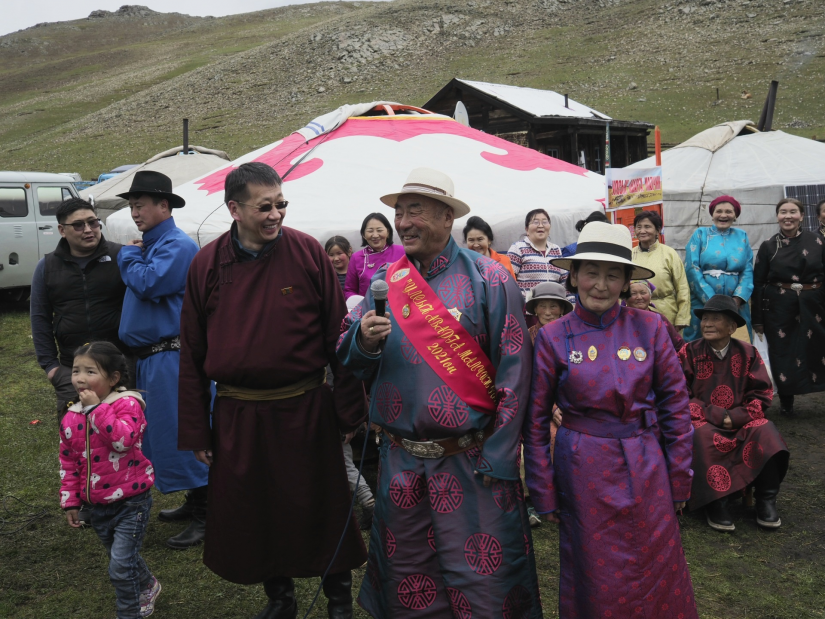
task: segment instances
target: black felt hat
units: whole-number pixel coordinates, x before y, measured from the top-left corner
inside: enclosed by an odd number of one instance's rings
[[[737,327],[741,327],[745,325],[746,321],[739,313],[736,303],[732,296],[722,295],[713,295],[707,302],[703,308],[694,310],[694,314],[701,320],[702,316],[705,312],[713,312],[722,313],[728,316],[735,321]]]
[[[150,195],[157,198],[163,198],[167,199],[171,208],[180,208],[185,206],[185,200],[172,192],[172,179],[160,172],[145,170],[134,174],[130,190],[117,196],[128,200],[131,196],[146,195]]]

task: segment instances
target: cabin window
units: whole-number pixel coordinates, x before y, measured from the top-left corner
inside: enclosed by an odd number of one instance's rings
[[[72,197],[72,195],[68,189],[64,187],[38,187],[37,193],[38,197],[40,215],[54,217],[58,208],[63,201]]]
[[[28,215],[28,207],[25,190],[21,188],[0,187],[0,217],[6,218],[25,217]]]

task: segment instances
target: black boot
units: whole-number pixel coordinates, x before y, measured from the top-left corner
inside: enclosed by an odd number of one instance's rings
[[[780,402],[780,414],[787,417],[792,418],[796,416],[794,408],[794,404],[795,400],[794,395],[785,395],[779,394]]]
[[[189,492],[192,504],[192,510],[191,521],[188,527],[178,535],[170,538],[166,541],[167,546],[174,549],[185,549],[199,544],[203,542],[205,536],[207,509],[207,486],[203,486],[195,489]]]
[[[776,500],[782,478],[776,460],[776,455],[767,461],[755,482],[755,504],[757,525],[768,528],[777,528],[781,526],[781,521],[776,506]]]
[[[323,591],[328,600],[328,617],[331,619],[352,619],[353,615],[352,579],[350,570],[334,574],[328,574],[323,584]]]
[[[706,516],[709,526],[717,530],[727,532],[736,530],[727,508],[728,502],[728,497],[724,497],[706,505]]]
[[[161,510],[158,515],[158,519],[163,522],[173,522],[190,520],[194,511],[194,496],[201,488],[197,488],[185,492],[185,502],[179,507],[171,509]],[[202,489],[206,490],[206,485]]]
[[[286,577],[274,577],[263,582],[265,592],[269,600],[268,606],[253,618],[256,619],[296,619],[297,615],[297,604],[294,594],[294,582],[292,578]]]
[[[756,520],[758,525],[768,528],[780,528],[781,522],[776,506],[776,498],[778,494],[778,489],[764,490],[761,491],[757,489],[756,494]]]

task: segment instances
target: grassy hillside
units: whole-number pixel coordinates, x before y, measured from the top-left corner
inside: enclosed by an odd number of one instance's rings
[[[557,90],[616,118],[645,120],[662,126],[664,142],[676,143],[717,122],[745,118],[757,121],[770,79],[781,81],[774,127],[808,137],[825,138],[825,102],[821,91],[825,72],[825,16],[819,0],[677,0],[667,5],[651,0],[512,0],[453,2],[434,0],[396,0],[390,3],[340,2],[296,6],[224,18],[195,18],[173,14],[123,15],[44,25],[0,38],[0,168],[78,171],[88,177],[123,163],[139,162],[179,142],[181,117],[192,119],[192,143],[227,150],[233,157],[275,140],[340,104],[380,98],[420,105],[454,76]]]

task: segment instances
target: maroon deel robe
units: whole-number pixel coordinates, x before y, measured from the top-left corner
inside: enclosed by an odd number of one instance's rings
[[[678,353],[689,389],[691,422],[694,427],[693,480],[689,508],[693,510],[745,488],[755,480],[768,460],[776,455],[780,475],[783,479],[788,467],[789,451],[776,426],[764,416],[764,411],[771,405],[773,389],[765,364],[754,346],[732,338],[725,359],[719,359],[704,339],[687,343]],[[730,431],[723,428],[725,410],[729,414],[732,424]]]
[[[229,232],[204,247],[196,256],[189,270],[181,320],[181,354],[179,404],[179,448],[183,450],[213,449],[215,459],[210,471],[204,563],[223,579],[242,584],[257,583],[274,576],[306,577],[322,575],[331,559],[346,522],[351,497],[341,447],[341,433],[351,431],[363,421],[365,407],[363,387],[338,360],[334,348],[346,309],[343,294],[329,259],[316,240],[294,229],[283,228],[280,240],[254,261],[239,262]],[[270,401],[246,401],[217,397],[210,429],[210,380],[237,387],[268,389],[284,387],[320,372],[330,363],[335,377],[334,392],[325,384],[294,398]],[[353,517],[331,574],[358,567],[366,560],[366,550]]]

